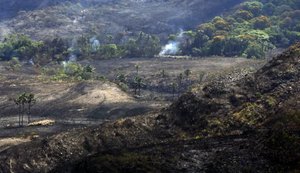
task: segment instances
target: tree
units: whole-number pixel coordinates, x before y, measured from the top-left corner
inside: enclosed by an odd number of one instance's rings
[[[176,83],[172,82],[171,84],[172,90],[172,100],[174,100],[176,91],[176,87],[177,87]]]
[[[36,103],[36,99],[34,94],[30,93],[26,95],[26,102],[28,105],[28,123],[30,123],[31,119],[31,110],[32,106]]]
[[[123,46],[126,51],[125,56],[128,57],[153,57],[158,54],[161,50],[160,41],[158,37],[149,35],[142,32],[141,31],[137,38],[132,38],[127,41],[124,46]]]
[[[232,37],[228,37],[230,38],[226,38],[225,42],[224,51],[224,55],[229,57],[242,55],[243,51],[244,52],[248,45],[248,40],[240,39],[242,38]]]
[[[91,54],[93,50],[92,45],[93,44],[90,44],[89,38],[87,36],[83,36],[82,34],[82,36],[78,38],[77,43],[77,48],[74,48],[77,50],[75,50],[79,56],[86,58],[86,57],[90,57]]]
[[[137,63],[135,66],[136,72],[136,76],[140,75],[139,74],[139,69],[140,67]]]
[[[50,60],[58,61],[59,62],[64,60],[68,55],[68,53],[71,53],[71,51],[75,51],[73,50],[69,50],[70,52],[68,52],[68,48],[67,44],[62,38],[58,38],[58,37],[51,40],[47,40],[44,42],[44,46],[42,47],[43,51],[41,52],[45,52],[48,57],[46,57]],[[35,61],[38,61],[37,57],[36,56]],[[73,49],[72,47],[71,49]]]
[[[183,74],[181,73],[177,76],[178,84],[178,91],[181,92],[182,82],[183,78]]]
[[[190,69],[186,69],[184,72],[185,75],[188,80],[189,78],[189,77],[191,74],[191,70]]]
[[[218,16],[219,17],[215,17],[213,20],[213,23],[216,29],[221,30],[228,30],[229,28],[229,23],[225,20],[222,18]]]
[[[164,69],[162,69],[160,73],[161,80],[160,84],[161,82],[161,89],[160,87],[161,93],[162,96],[164,88],[166,82],[165,77],[166,79],[167,75]]]
[[[19,124],[19,126],[23,126],[24,124],[24,115],[26,111],[24,110],[26,109],[25,106],[27,103],[27,109],[28,123],[30,123],[31,119],[31,110],[32,106],[36,103],[36,99],[34,95],[35,94],[29,93],[23,92],[25,93],[20,94],[15,100],[14,98],[14,103],[18,106]]]
[[[269,18],[266,16],[261,16],[256,18],[255,19],[255,20],[253,24],[253,27],[256,29],[264,29],[270,26],[271,24]]]
[[[245,20],[249,20],[253,18],[253,14],[251,12],[244,10],[239,10],[235,12],[234,16],[237,18],[239,18]]]
[[[210,43],[209,54],[210,55],[223,55],[223,52],[225,44],[225,36],[221,35],[217,36],[216,35]]]
[[[16,97],[18,98],[14,99],[14,103],[18,106],[18,112],[19,122],[19,126],[21,126],[21,119],[22,107],[20,97]]]
[[[257,43],[251,42],[253,43],[250,43],[248,47],[245,51],[245,53],[248,59],[249,58],[255,58],[260,59],[265,57],[265,53],[263,49],[262,45],[261,45]]]
[[[202,32],[206,35],[211,38],[214,34],[214,33],[216,30],[215,26],[211,23],[203,23],[205,24],[201,24],[198,28],[198,33],[199,31]]]
[[[20,95],[19,99],[21,103],[22,107],[21,118],[21,124],[23,127],[24,123],[24,119],[25,107],[26,101],[27,103],[26,93],[24,93]]]
[[[115,44],[108,44],[100,46],[97,52],[97,56],[98,55],[103,59],[117,58],[118,57],[122,54],[121,53],[118,46]]]
[[[31,40],[30,38],[25,35],[19,34],[13,34],[6,36],[3,42],[1,43],[0,44],[0,58],[4,60],[9,60],[13,57],[17,57],[21,60],[28,60],[34,57],[35,54],[40,50],[43,45],[43,42],[35,41]]]
[[[273,15],[274,11],[275,13],[276,6],[272,3],[267,3],[263,6],[263,10],[264,14],[269,15]]]
[[[135,90],[135,95],[138,94],[136,95],[141,95],[141,90],[143,83],[143,81],[141,77],[137,76],[134,78],[134,84],[135,88],[134,92]]]
[[[263,5],[261,2],[255,1],[248,1],[250,2],[246,2],[241,5],[242,9],[249,11],[256,16],[260,15],[262,13]]]

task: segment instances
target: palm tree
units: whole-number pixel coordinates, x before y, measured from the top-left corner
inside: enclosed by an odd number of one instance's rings
[[[179,93],[177,94],[180,94],[182,85],[183,75],[184,74],[180,73],[177,78],[178,78],[178,91]]]
[[[143,84],[142,78],[138,76],[137,77],[136,76],[134,80],[135,88],[135,94],[141,95],[141,88]]]
[[[136,76],[140,75],[139,74],[139,70],[140,66],[136,64],[135,66],[136,72]]]
[[[20,97],[19,97],[15,99],[14,100],[15,103],[18,107],[18,112],[19,122],[19,126],[21,126],[21,114],[22,110],[20,109],[22,109]]]
[[[31,116],[31,108],[36,102],[36,100],[34,94],[31,93],[27,95],[26,98],[26,102],[28,105],[28,123],[30,123],[31,119],[30,120]]]
[[[171,83],[172,91],[172,99],[173,101],[175,97],[176,87],[176,83],[172,82],[174,83]]]
[[[23,127],[24,123],[24,119],[25,105],[27,101],[27,98],[26,93],[24,93],[20,95],[19,98],[22,108],[21,111],[22,109],[21,114],[21,124]]]

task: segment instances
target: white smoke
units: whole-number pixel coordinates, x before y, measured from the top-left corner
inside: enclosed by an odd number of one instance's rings
[[[180,43],[176,41],[169,41],[167,45],[164,46],[162,50],[159,54],[160,55],[173,55],[177,54],[177,53],[179,50],[179,45]]]
[[[89,40],[92,47],[92,51],[95,52],[100,48],[100,44],[99,39],[98,41],[96,37],[93,37]]]
[[[77,61],[77,56],[73,54],[71,54],[71,55],[68,59],[68,61],[74,62]]]
[[[73,24],[77,24],[78,23],[78,19],[76,17],[73,21]]]
[[[34,65],[35,65],[33,59],[31,58],[28,62],[29,64]]]
[[[176,36],[175,40],[170,41],[164,46],[159,54],[160,56],[165,55],[175,55],[179,52],[180,48],[180,44],[182,41],[184,34],[184,32],[181,28],[180,31],[178,35]]]
[[[64,66],[69,62],[73,62],[77,61],[77,57],[75,51],[76,46],[77,48],[77,40],[74,38],[73,37],[71,44],[71,45],[68,49],[68,51],[70,54],[68,58],[67,57],[67,61],[63,61],[62,63]]]
[[[62,64],[65,69],[66,67],[67,66],[69,62],[67,61],[62,61],[61,64]]]

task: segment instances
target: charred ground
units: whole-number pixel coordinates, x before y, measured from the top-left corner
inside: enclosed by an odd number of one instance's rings
[[[33,142],[20,145],[1,152],[1,172],[96,172],[117,172],[121,170],[129,172],[172,172],[176,171],[187,172],[225,172],[248,171],[252,172],[299,171],[299,111],[299,68],[300,64],[299,57],[300,44],[296,44],[280,55],[256,72],[252,74],[243,75],[239,72],[224,76],[210,84],[197,86],[190,92],[186,93],[168,108],[156,113],[113,121],[96,128],[76,129]],[[260,83],[254,82],[259,79]]]

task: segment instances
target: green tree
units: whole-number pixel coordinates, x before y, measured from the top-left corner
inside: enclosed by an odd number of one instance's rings
[[[254,29],[264,29],[270,26],[271,24],[269,18],[266,16],[261,16],[256,18],[255,19],[253,25]]]
[[[245,53],[248,59],[249,58],[255,58],[260,59],[265,57],[265,53],[263,49],[262,45],[261,45],[257,43],[251,42],[253,43],[250,43],[248,47],[245,51]]]
[[[6,36],[3,42],[1,43],[0,44],[0,58],[3,60],[9,60],[13,57],[17,57],[21,60],[28,60],[33,58],[37,51],[38,52],[40,50],[43,45],[43,42],[34,41],[25,35],[19,34],[12,34],[7,36]]]
[[[116,44],[108,44],[104,45],[100,46],[100,47],[97,53],[101,58],[101,59],[105,59],[116,58],[120,56],[121,54],[121,52]]]
[[[242,3],[241,8],[245,10],[249,11],[256,16],[260,15],[262,12],[263,7],[263,3],[262,3],[258,1],[247,1],[249,2]]]

